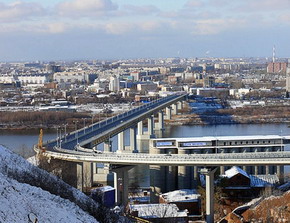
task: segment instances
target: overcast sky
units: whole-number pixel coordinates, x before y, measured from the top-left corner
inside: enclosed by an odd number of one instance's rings
[[[0,61],[95,59],[157,58],[162,57],[202,57],[206,56],[223,57],[271,57],[273,45],[276,45],[276,57],[290,57],[290,0],[37,0],[24,0],[20,1],[8,0],[0,1]]]

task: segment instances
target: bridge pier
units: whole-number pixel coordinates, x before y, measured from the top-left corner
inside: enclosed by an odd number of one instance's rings
[[[164,113],[162,110],[158,112],[158,130],[159,130],[163,131],[164,129]]]
[[[104,142],[104,152],[111,152],[112,150],[111,140],[110,139]]]
[[[133,153],[138,153],[137,146],[136,137],[137,135],[136,126],[132,127],[130,129],[130,148]]]
[[[155,137],[154,132],[154,116],[152,115],[147,119],[148,121],[148,133],[149,139],[152,138],[154,138]]]
[[[137,128],[137,139],[140,140],[144,140],[149,139],[149,138],[148,134],[144,132],[143,125],[144,127],[143,122],[144,121],[140,121],[139,123],[138,121]]]
[[[216,168],[204,168],[200,170],[200,173],[205,175],[206,179],[206,222],[209,223],[214,223],[214,174],[216,170]]]
[[[172,113],[173,115],[177,115],[177,104],[173,104],[171,105],[172,111]]]
[[[124,151],[125,146],[124,145],[124,132],[123,131],[119,133],[118,136],[118,147],[116,152],[120,153]]]
[[[166,107],[165,111],[166,115],[166,119],[169,120],[171,120],[172,116],[171,107]]]
[[[93,166],[91,162],[84,162],[80,163],[77,163],[77,189],[78,189],[85,192],[90,188],[92,187],[93,177]]]
[[[177,167],[175,166],[167,166],[163,168],[165,168],[166,180],[166,191],[161,191],[163,192],[167,192],[171,191],[176,190],[176,183]],[[167,154],[172,154],[176,153],[174,149],[167,149]]]
[[[153,203],[159,203],[159,195],[163,192],[165,192],[165,186],[164,182],[166,182],[166,167],[164,166],[154,165],[150,165],[150,186],[151,190],[150,197],[150,202]],[[153,147],[149,147],[149,153],[152,154],[161,154],[161,152],[160,150]]]
[[[139,121],[141,122],[138,122],[137,127],[138,125],[138,135],[142,136],[143,134],[143,121]]]
[[[277,175],[280,181],[280,183],[284,183],[284,166],[279,165],[275,168],[277,168]]]
[[[128,201],[128,181],[129,183],[128,176],[128,171],[134,167],[132,166],[126,166],[124,167],[120,167],[113,170],[114,174],[114,181],[115,195],[115,199],[116,205],[118,205],[122,204],[125,206],[127,205]],[[122,183],[122,188],[121,186]]]
[[[190,179],[189,181],[190,175],[190,167],[186,166],[178,166],[178,189],[189,189],[190,187]],[[188,151],[180,149],[179,151],[178,149],[178,154],[182,155],[187,154],[188,154]]]
[[[177,107],[179,110],[183,109],[183,101],[178,101],[177,103]]]

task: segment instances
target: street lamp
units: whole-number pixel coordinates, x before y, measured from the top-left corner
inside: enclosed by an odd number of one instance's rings
[[[61,149],[61,126],[59,126],[59,146]]]
[[[92,129],[93,132],[93,127],[94,119],[94,115],[92,115],[91,119],[92,123],[91,121]]]
[[[86,118],[81,118],[83,119],[84,127],[83,126],[84,130],[84,135],[85,133],[85,124]]]
[[[78,121],[73,121],[73,122],[75,125],[75,133],[77,141],[77,145],[78,143],[78,136],[77,125]]]
[[[58,136],[59,138],[58,133],[58,125],[57,127],[57,133],[56,144],[57,148],[59,146],[58,143]]]
[[[67,139],[67,130],[66,132],[67,129],[66,128],[68,124],[64,124],[64,128],[65,140],[66,143]]]

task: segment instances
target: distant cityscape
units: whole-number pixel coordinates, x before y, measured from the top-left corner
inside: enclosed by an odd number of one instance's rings
[[[163,59],[144,59],[113,61],[86,61],[64,62],[52,62],[0,63],[0,88],[2,92],[0,100],[0,106],[48,105],[54,100],[59,99],[68,100],[74,104],[83,97],[109,97],[113,94],[119,94],[123,97],[134,97],[138,100],[143,97],[150,97],[158,95],[164,95],[177,91],[183,91],[205,96],[215,94],[222,95],[234,99],[240,99],[247,95],[256,92],[271,92],[280,94],[278,98],[288,98],[290,89],[290,66],[287,59],[272,61],[266,58],[195,58],[191,59],[175,58],[167,58]]]

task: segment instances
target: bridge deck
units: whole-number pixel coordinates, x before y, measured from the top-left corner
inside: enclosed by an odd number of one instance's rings
[[[44,153],[45,156],[53,158],[76,162],[89,162],[104,163],[124,165],[138,165],[142,164],[147,165],[182,166],[226,166],[243,165],[247,166],[264,165],[290,165],[290,152],[269,152],[247,153],[225,154],[200,154],[176,155],[160,154],[134,153],[105,153],[99,154],[95,153],[75,152],[68,153],[54,152],[48,151]]]
[[[139,121],[143,120],[150,115],[155,113],[160,110],[182,99],[185,95],[176,94],[163,98],[159,99],[138,107],[127,112],[113,117],[98,123],[89,126],[73,132],[64,137],[64,135],[61,139],[61,147],[69,150],[73,150],[77,144],[85,145],[93,141],[100,143],[132,126],[137,124]],[[50,150],[57,145],[57,140],[53,140],[44,144],[45,147]]]

